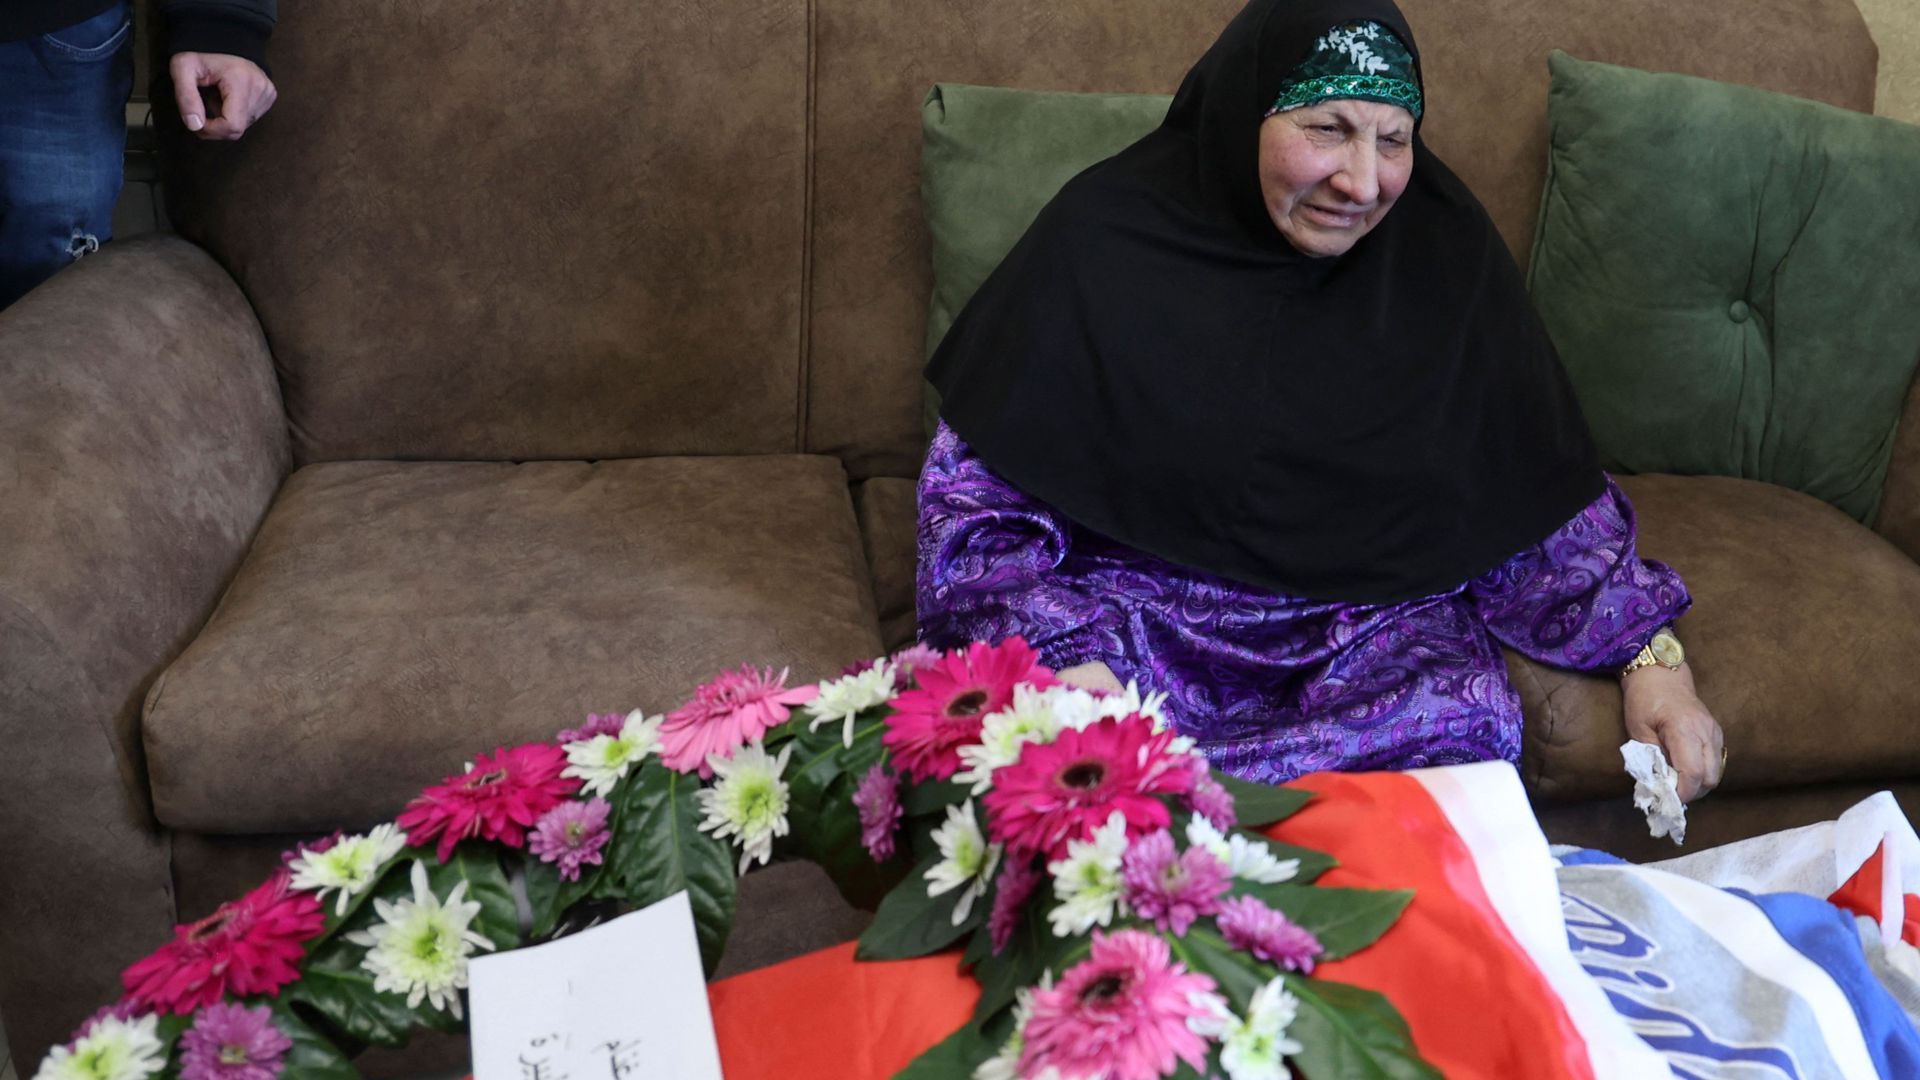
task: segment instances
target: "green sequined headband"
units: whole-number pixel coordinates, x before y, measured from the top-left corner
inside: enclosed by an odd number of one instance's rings
[[[1318,41],[1312,51],[1289,76],[1267,116],[1337,98],[1371,100],[1406,108],[1417,122],[1423,113],[1423,102],[1410,49],[1388,28],[1370,20],[1336,26]]]

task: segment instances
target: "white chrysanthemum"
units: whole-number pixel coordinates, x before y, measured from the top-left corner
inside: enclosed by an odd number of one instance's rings
[[[158,1073],[165,1065],[164,1049],[157,1033],[157,1016],[149,1014],[132,1020],[109,1017],[97,1021],[89,1032],[71,1047],[57,1045],[49,1053],[34,1076],[34,1080],[143,1080]]]
[[[735,752],[731,759],[709,754],[706,761],[717,777],[714,784],[699,791],[696,798],[705,816],[698,827],[720,839],[732,837],[741,850],[739,873],[744,873],[753,862],[770,863],[773,838],[788,835],[789,788],[782,777],[793,747],[789,742],[777,758],[770,757],[759,741]]]
[[[413,897],[392,902],[376,897],[373,902],[380,921],[368,929],[346,935],[347,940],[370,948],[360,966],[375,977],[374,990],[407,995],[407,1006],[415,1009],[423,1000],[457,1018],[463,1016],[460,991],[468,987],[469,958],[475,949],[492,950],[495,943],[469,928],[483,905],[465,898],[466,880],[456,884],[443,903],[431,890],[425,865],[415,860],[411,870]]]
[[[1249,1003],[1248,1016],[1228,1025],[1222,1038],[1221,1062],[1230,1080],[1283,1080],[1291,1074],[1284,1062],[1285,1057],[1302,1051],[1303,1045],[1285,1035],[1297,1014],[1299,1001],[1283,989],[1283,979],[1275,978],[1256,991]]]
[[[316,853],[303,849],[289,865],[292,888],[315,890],[317,899],[323,900],[329,890],[336,890],[335,915],[344,915],[352,899],[373,885],[391,860],[406,846],[406,838],[393,823],[378,825],[366,835],[343,838],[325,851]]]
[[[938,896],[957,888],[963,888],[952,914],[952,924],[958,926],[966,920],[975,899],[983,893],[995,870],[1002,853],[1001,845],[988,843],[977,822],[970,799],[957,806],[948,806],[946,821],[931,833],[943,859],[925,873],[929,896]]]
[[[979,743],[959,746],[958,753],[964,767],[951,778],[957,783],[971,784],[973,795],[983,794],[990,788],[992,774],[998,769],[1015,763],[1023,745],[1052,742],[1064,728],[1056,707],[1065,693],[1086,693],[1059,686],[1038,690],[1023,682],[1015,687],[1013,701],[1007,708],[984,717]]]
[[[820,684],[817,696],[805,706],[814,716],[807,729],[813,731],[823,724],[837,720],[843,722],[843,744],[849,748],[853,744],[855,721],[860,713],[884,703],[894,695],[896,678],[895,666],[883,659],[864,671]]]
[[[1109,926],[1116,914],[1125,915],[1124,890],[1120,867],[1127,845],[1125,816],[1117,811],[1093,835],[1091,841],[1069,840],[1067,858],[1049,863],[1055,896],[1060,902],[1048,915],[1054,934],[1059,937],[1087,933],[1094,925]]]
[[[647,718],[641,709],[628,713],[618,736],[603,734],[566,744],[564,748],[569,763],[562,776],[583,779],[583,791],[588,795],[605,796],[635,766],[656,750],[659,744],[659,729],[665,718],[661,716]]]
[[[1265,884],[1281,883],[1295,878],[1299,869],[1298,858],[1280,859],[1262,842],[1240,834],[1224,835],[1207,818],[1196,816],[1190,820],[1186,832],[1191,844],[1205,849],[1226,865],[1233,876],[1240,879]]]

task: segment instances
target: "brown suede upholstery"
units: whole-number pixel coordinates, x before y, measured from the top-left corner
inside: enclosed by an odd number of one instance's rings
[[[1912,715],[1920,690],[1920,565],[1838,511],[1807,496],[1761,482],[1715,477],[1642,476],[1620,478],[1638,516],[1641,553],[1679,568],[1696,602],[1678,626],[1703,701],[1722,723],[1730,755],[1723,792],[1845,780],[1889,780],[1920,775],[1920,739],[1913,738]],[[1529,711],[1524,775],[1537,796],[1555,800],[1599,798],[1631,792],[1617,748],[1624,741],[1618,680],[1559,671],[1510,658],[1510,669]]]
[[[207,255],[176,239],[121,243],[84,260],[0,315],[0,743],[10,767],[0,790],[0,1009],[16,1050],[35,1055],[117,991],[117,971],[164,939],[173,915],[164,836],[153,831],[137,728],[140,702],[155,674],[194,636],[233,572],[288,465],[286,433],[264,340],[243,296]]]
[[[716,672],[750,659],[809,681],[880,649],[859,535],[840,464],[824,456],[647,459],[594,463],[330,463],[305,467],[288,480],[240,573],[211,622],[150,693],[144,730],[156,816],[169,827],[217,833],[310,831],[391,817],[422,786],[458,769],[478,751],[552,736],[593,711],[669,711]]]
[[[853,476],[916,474],[923,443],[918,409],[929,279],[928,242],[919,196],[919,101],[935,81],[1008,85],[1041,89],[1169,92],[1240,4],[1234,0],[1134,4],[1073,0],[1039,5],[1017,0],[902,8],[873,0],[817,0],[809,388],[805,448],[842,456]],[[1546,55],[1557,46],[1587,58],[1746,83],[1871,112],[1874,47],[1851,0],[1753,0],[1733,16],[1724,5],[1653,0],[1408,0],[1402,6],[1422,46],[1429,106],[1424,135],[1483,201],[1524,266],[1531,243],[1546,161]]]
[[[163,940],[175,906],[197,915],[260,878],[291,831],[365,826],[482,750],[575,723],[587,709],[669,709],[718,668],[752,660],[816,677],[909,637],[927,254],[917,183],[919,102],[936,79],[1071,89],[1169,91],[1240,0],[902,4],[897,0],[731,0],[727,4],[334,0],[283,4],[272,53],[279,105],[238,144],[193,141],[160,97],[173,221],[213,259],[176,240],[114,244],[0,315],[0,740],[13,767],[0,791],[0,1005],[21,1070],[112,992],[118,970]],[[1648,553],[1677,563],[1701,601],[1682,628],[1733,749],[1727,790],[1701,805],[1695,846],[1838,810],[1865,777],[1910,777],[1920,750],[1907,748],[1920,569],[1885,542],[1788,493],[1737,482],[1652,477],[1632,482]],[[1850,0],[1406,1],[1427,53],[1431,140],[1477,190],[1516,251],[1527,249],[1543,164],[1547,50],[1746,82],[1863,109],[1870,107],[1876,53]],[[1617,688],[1521,665],[1515,675],[1529,701],[1528,774],[1542,797],[1617,796],[1543,808],[1559,836],[1622,837]],[[730,970],[842,938],[860,923],[802,868],[750,877]],[[1904,425],[1879,529],[1910,554],[1920,551],[1920,430]],[[387,1055],[369,1074],[405,1069],[406,1055]]]
[[[883,643],[890,652],[914,641],[917,629],[915,587],[917,514],[915,481],[879,476],[862,483],[855,488],[855,503],[874,589]]]
[[[797,449],[807,110],[806,0],[733,0],[723,5],[587,0],[567,4],[336,0],[283,4],[271,51],[279,103],[239,144],[198,142],[172,128],[168,196],[177,227],[227,265],[258,310],[283,381],[298,460],[606,458],[669,454],[790,452]]]

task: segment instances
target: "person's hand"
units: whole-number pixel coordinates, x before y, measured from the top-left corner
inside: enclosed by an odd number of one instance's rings
[[[187,128],[206,140],[236,140],[274,105],[278,92],[263,70],[250,60],[228,54],[184,52],[172,56],[170,67],[179,112]],[[201,90],[207,87],[216,88],[218,97],[211,118]]]
[[[1106,664],[1100,661],[1093,661],[1058,671],[1055,676],[1062,682],[1070,686],[1091,691],[1101,691],[1122,692],[1125,688]]]
[[[1685,664],[1674,670],[1656,664],[1637,669],[1623,677],[1626,734],[1632,739],[1660,745],[1678,775],[1677,791],[1682,802],[1690,802],[1716,787],[1721,780],[1724,757],[1723,731],[1696,694],[1691,669]]]

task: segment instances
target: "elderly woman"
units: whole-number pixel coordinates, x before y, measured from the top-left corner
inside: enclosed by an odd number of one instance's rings
[[[1071,681],[1105,687],[1130,680],[1168,694],[1165,713],[1228,772],[1273,783],[1318,769],[1389,769],[1520,756],[1522,714],[1498,646],[1562,668],[1621,675],[1629,736],[1665,747],[1688,800],[1716,785],[1724,758],[1719,727],[1700,702],[1671,626],[1691,600],[1674,570],[1636,555],[1633,508],[1599,466],[1580,412],[1510,256],[1480,203],[1419,137],[1424,96],[1414,35],[1389,0],[1252,0],[1186,77],[1159,129],[1069,181],[971,301],[929,364],[943,412],[920,479],[918,602],[923,638],[938,645],[1022,635]]]

